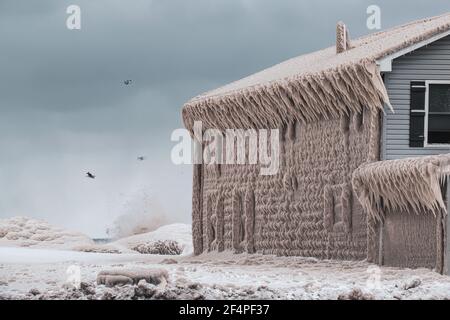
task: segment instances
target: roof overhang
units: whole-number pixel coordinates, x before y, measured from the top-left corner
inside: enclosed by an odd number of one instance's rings
[[[354,171],[352,179],[353,188],[360,202],[368,213],[376,220],[382,220],[385,214],[389,212],[411,212],[411,209],[417,213],[431,213],[435,215],[439,212],[448,210],[444,200],[441,188],[441,184],[447,179],[450,172],[450,154],[446,154],[380,161],[363,164]]]
[[[450,35],[450,30],[446,30],[448,31],[443,32],[432,37],[405,48],[394,53],[377,60],[377,65],[379,66],[380,72],[392,72],[392,61],[397,58],[407,54],[427,45],[443,38]]]

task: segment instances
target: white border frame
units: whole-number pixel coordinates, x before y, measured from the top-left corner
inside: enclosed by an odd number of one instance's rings
[[[432,84],[446,84],[450,85],[450,80],[426,80],[425,83],[425,111],[424,138],[424,147],[427,148],[450,148],[450,143],[446,144],[430,144],[428,143],[428,139],[429,107],[429,85]]]

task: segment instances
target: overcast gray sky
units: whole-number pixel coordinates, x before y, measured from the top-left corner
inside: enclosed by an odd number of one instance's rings
[[[117,215],[144,206],[149,207],[146,194],[150,194],[156,208],[162,207],[172,221],[190,222],[191,206],[191,167],[175,166],[170,162],[170,151],[174,144],[170,139],[171,131],[182,126],[180,113],[183,103],[194,96],[292,57],[333,45],[336,21],[343,20],[354,37],[370,33],[366,26],[366,9],[371,3],[381,6],[383,29],[415,19],[440,14],[450,10],[449,0],[370,1],[346,0],[335,1],[265,0],[42,0],[36,1],[0,0],[0,218],[22,215],[45,219],[55,224],[85,232],[93,236],[102,236],[106,228]],[[66,29],[66,7],[72,4],[81,6],[82,30]],[[84,177],[87,170],[97,173],[97,179],[91,180]],[[137,155],[147,155],[147,160],[141,163],[136,160]],[[133,79],[132,86],[123,86],[124,79]]]

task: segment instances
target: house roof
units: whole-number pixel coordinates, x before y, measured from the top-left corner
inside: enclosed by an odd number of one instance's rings
[[[440,211],[446,212],[446,207],[441,189],[441,184],[450,174],[450,154],[439,155],[391,160],[381,161],[365,164],[361,166],[354,171],[352,181],[354,190],[358,197],[360,202],[366,210],[374,219],[379,220],[383,219],[386,209],[391,211],[395,209],[399,213],[404,212],[408,212],[412,209],[416,212],[424,212],[435,214]]]
[[[208,127],[223,129],[237,127],[275,128],[294,119],[304,122],[316,120],[322,117],[328,118],[341,116],[353,111],[360,112],[363,106],[380,111],[385,103],[389,104],[389,99],[376,63],[377,60],[450,30],[450,12],[442,15],[416,21],[384,31],[365,36],[351,41],[351,48],[337,55],[335,46],[291,59],[237,81],[195,97],[183,106],[183,119],[187,128],[191,129],[194,121],[202,121]]]

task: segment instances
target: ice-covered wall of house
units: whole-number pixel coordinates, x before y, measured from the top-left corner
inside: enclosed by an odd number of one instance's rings
[[[193,221],[194,250],[196,254],[206,251],[231,250],[235,252],[257,252],[267,254],[294,255],[324,258],[361,260],[367,258],[367,225],[366,216],[352,191],[351,178],[353,171],[369,157],[371,145],[370,131],[377,135],[373,141],[379,141],[379,125],[370,125],[371,121],[378,123],[378,118],[365,111],[363,115],[356,114],[342,119],[326,120],[304,124],[297,122],[281,130],[281,164],[278,174],[271,176],[259,176],[259,165],[196,165],[194,170]]]

